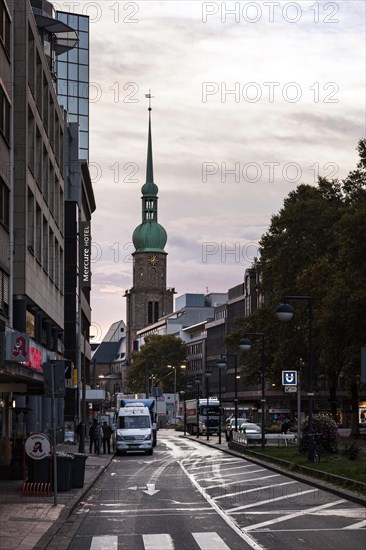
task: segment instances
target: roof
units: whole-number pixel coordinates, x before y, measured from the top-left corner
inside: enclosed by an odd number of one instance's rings
[[[112,363],[117,353],[119,348],[120,342],[101,342],[95,352],[93,356],[93,360],[96,363]]]

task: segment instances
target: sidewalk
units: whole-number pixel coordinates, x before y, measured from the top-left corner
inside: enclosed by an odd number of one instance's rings
[[[77,505],[86,495],[89,490],[112,460],[114,454],[98,455],[88,453],[85,465],[84,488],[72,488],[69,492],[57,492],[57,506],[54,505],[54,496],[49,497],[31,496],[22,496],[23,480],[7,481],[0,481],[0,550],[31,550],[35,548],[40,550],[48,547],[39,542],[41,538],[46,532],[51,536],[61,526]],[[58,444],[56,450],[73,453],[78,452],[77,445],[69,444]]]

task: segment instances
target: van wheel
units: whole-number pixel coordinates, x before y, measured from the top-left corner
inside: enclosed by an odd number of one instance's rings
[[[146,451],[146,454],[149,455],[153,455],[153,448],[149,449],[151,450]]]

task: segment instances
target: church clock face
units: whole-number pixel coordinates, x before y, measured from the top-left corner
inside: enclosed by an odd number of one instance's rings
[[[155,266],[158,264],[158,258],[155,254],[151,256],[150,255],[149,261],[150,265]]]

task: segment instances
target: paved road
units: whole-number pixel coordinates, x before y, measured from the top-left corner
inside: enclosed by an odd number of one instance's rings
[[[80,505],[73,516],[49,546],[49,550],[148,550],[243,550],[247,549],[294,550],[300,548],[308,550],[358,550],[364,547],[366,532],[365,508],[325,491],[287,477],[242,459],[202,445],[198,442],[180,438],[178,433],[160,431],[158,444],[152,457],[136,453],[114,459],[85,502]]]

